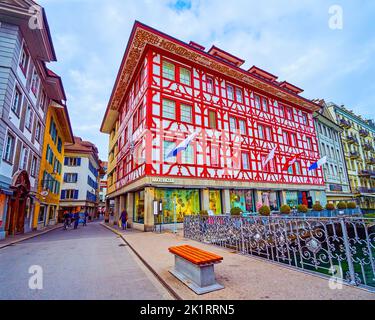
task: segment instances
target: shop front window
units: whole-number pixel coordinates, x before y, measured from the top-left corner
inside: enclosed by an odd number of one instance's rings
[[[278,192],[268,191],[262,191],[262,201],[263,205],[269,206],[271,210],[271,211],[275,211],[279,210],[279,197]]]
[[[44,206],[40,206],[40,208],[38,218],[38,222],[43,222],[44,220],[45,211],[45,207]]]
[[[297,192],[287,191],[286,194],[286,204],[290,206],[292,208],[297,207],[298,203],[298,194]]]
[[[159,215],[157,219],[157,223],[162,223],[166,224],[175,222],[175,216],[178,223],[182,223],[185,216],[199,214],[200,210],[199,190],[185,189],[155,189],[155,200],[162,201],[162,215]]]
[[[209,193],[209,210],[213,212],[216,215],[221,215],[222,213],[221,191],[222,190],[210,190]]]
[[[230,193],[230,202],[231,208],[236,208],[236,207],[240,208],[243,212],[252,212],[254,211],[253,204],[253,191],[251,190],[231,190]]]
[[[144,191],[140,191],[135,193],[134,212],[134,222],[139,223],[144,223],[144,207],[145,193]]]

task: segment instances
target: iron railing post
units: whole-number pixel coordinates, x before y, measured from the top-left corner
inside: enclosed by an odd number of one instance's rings
[[[243,217],[240,217],[240,228],[241,236],[242,246],[241,250],[242,254],[245,254],[245,243],[244,239],[243,224]]]
[[[342,230],[343,236],[344,245],[349,269],[350,280],[350,284],[353,285],[357,285],[355,277],[355,272],[353,263],[352,258],[348,236],[346,224],[344,218],[340,218],[340,222]]]

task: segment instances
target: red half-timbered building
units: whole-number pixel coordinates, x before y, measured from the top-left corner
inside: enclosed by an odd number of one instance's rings
[[[280,83],[275,76],[255,66],[245,71],[242,67],[244,61],[214,46],[208,50],[193,42],[187,44],[136,21],[133,29],[101,128],[102,132],[110,134],[110,143],[108,173],[108,199],[115,199],[115,215],[126,208],[135,226],[149,231],[155,223],[172,223],[176,217],[180,223],[184,216],[206,210],[216,214],[225,214],[235,207],[239,207],[244,211],[253,212],[261,205],[268,205],[276,212],[284,202],[294,206],[301,202],[310,205],[316,201],[325,202],[324,181],[321,169],[309,172],[307,167],[320,158],[312,113],[321,107],[299,95],[304,91],[285,81]],[[186,150],[174,157],[166,158],[170,151],[195,131],[197,135]],[[294,164],[284,171],[285,163],[295,155],[301,155]],[[275,157],[264,168],[262,163],[275,147]],[[161,209],[161,213],[156,219],[153,214]]]

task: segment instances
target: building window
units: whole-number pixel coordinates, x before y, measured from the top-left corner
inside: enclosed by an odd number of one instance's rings
[[[181,121],[183,122],[192,123],[192,106],[187,105],[183,104],[181,104]]]
[[[58,137],[57,149],[60,154],[62,151],[62,141],[60,137]]]
[[[268,112],[268,102],[266,98],[262,98],[262,108],[264,112]]]
[[[290,141],[289,143],[289,133],[287,131],[283,131],[283,143],[287,145],[289,145]]]
[[[291,108],[287,107],[285,109],[286,117],[288,120],[292,120],[293,116],[293,113]]]
[[[236,132],[237,128],[237,123],[236,118],[232,117],[230,117],[230,131],[232,132]]]
[[[62,190],[61,193],[61,199],[73,200],[77,200],[79,195],[79,190],[74,190],[70,189],[68,190]]]
[[[194,164],[194,149],[192,145],[189,145],[186,150],[185,149],[182,153],[182,162],[186,164]]]
[[[163,77],[167,79],[174,80],[175,80],[175,65],[169,62],[165,61],[163,61],[163,65],[162,67],[163,73]]]
[[[8,133],[5,146],[3,158],[6,162],[11,163],[13,163],[13,158],[15,143],[15,137],[9,133]]]
[[[246,126],[246,122],[245,120],[241,120],[240,118],[239,123],[239,127],[241,136],[242,135],[246,135],[247,133]]]
[[[234,89],[232,85],[227,85],[227,91],[228,99],[233,100],[234,100]]]
[[[303,122],[306,126],[310,123],[308,123],[308,118],[307,114],[303,112],[302,114]]]
[[[245,152],[243,152],[242,155],[242,166],[243,170],[248,170],[250,169],[249,164],[249,154]]]
[[[255,95],[255,108],[259,110],[261,109],[261,105],[260,98],[258,95]]]
[[[174,162],[176,161],[176,157],[171,157],[167,159],[168,154],[170,153],[175,146],[175,142],[169,141],[164,141],[163,156],[163,160],[169,162]]]
[[[37,173],[37,165],[38,161],[36,157],[34,156],[32,156],[31,169],[31,175],[32,177],[36,177]]]
[[[236,88],[236,98],[237,102],[242,103],[243,101],[243,97],[242,90],[240,88]]]
[[[16,86],[15,91],[12,106],[11,108],[14,113],[19,117],[22,100],[22,95],[20,90]]]
[[[31,80],[31,89],[34,95],[37,96],[37,94],[39,87],[39,77],[36,69],[34,66],[34,68]]]
[[[214,93],[214,82],[213,78],[209,77],[207,77],[207,91],[210,93]]]
[[[272,134],[271,127],[267,126],[265,126],[264,129],[264,139],[270,141],[272,141]]]
[[[219,147],[217,146],[212,146],[211,144],[211,165],[215,167],[218,167],[220,164],[219,151]]]
[[[65,157],[64,161],[64,165],[71,166],[80,166],[81,164],[81,158],[71,157]]]
[[[312,139],[309,137],[307,137],[307,148],[308,150],[312,150]]]
[[[264,130],[262,125],[258,125],[258,130],[259,138],[263,140],[264,138]]]
[[[52,117],[51,116],[50,127],[49,133],[51,137],[55,144],[57,141],[57,130],[56,125]]]
[[[42,91],[39,101],[39,108],[44,111],[45,111],[46,97],[46,95],[44,91]]]
[[[29,151],[27,147],[25,146],[23,146],[21,155],[20,160],[20,169],[25,170],[27,169],[28,153]]]
[[[30,132],[31,130],[33,117],[33,113],[32,109],[30,105],[28,105],[26,111],[25,122],[25,126]]]
[[[209,128],[213,129],[217,129],[217,119],[216,112],[212,110],[209,110]]]
[[[184,68],[180,68],[180,81],[182,84],[189,85],[190,87],[191,83],[191,73],[188,69]]]
[[[221,190],[209,190],[209,210],[212,211],[213,214],[218,215],[222,214],[222,207],[221,194]]]
[[[38,142],[40,142],[41,136],[41,124],[38,120],[37,122],[35,132],[35,140]]]
[[[21,69],[25,76],[26,76],[27,72],[28,65],[29,61],[29,54],[27,52],[25,47],[23,47],[21,55],[21,57],[19,65]]]
[[[253,191],[251,190],[230,190],[230,204],[231,208],[241,208],[243,212],[254,212],[254,202]]]
[[[290,141],[292,146],[294,147],[298,146],[297,145],[296,135],[293,133],[291,133],[290,136]]]
[[[295,174],[297,175],[301,175],[301,166],[299,162],[297,162],[299,161],[295,162],[294,167],[295,165]]]
[[[145,196],[145,192],[143,191],[138,191],[140,192],[135,192],[134,203],[134,222],[139,223],[144,223],[144,216]]]
[[[176,118],[175,102],[170,100],[164,99],[163,100],[163,116],[164,118],[173,119],[175,120]]]

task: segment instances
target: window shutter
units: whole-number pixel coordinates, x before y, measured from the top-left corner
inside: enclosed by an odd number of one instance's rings
[[[81,158],[77,158],[77,166],[81,166]]]
[[[78,174],[76,174],[78,173],[74,174],[74,182],[76,183],[78,180]]]
[[[74,199],[78,199],[78,190],[74,190]]]
[[[61,193],[61,199],[65,199],[66,197],[66,190],[62,190]]]
[[[64,182],[67,182],[67,173],[65,173],[64,176]]]
[[[69,159],[70,158],[66,157],[64,159],[64,165],[68,165],[69,161]]]

